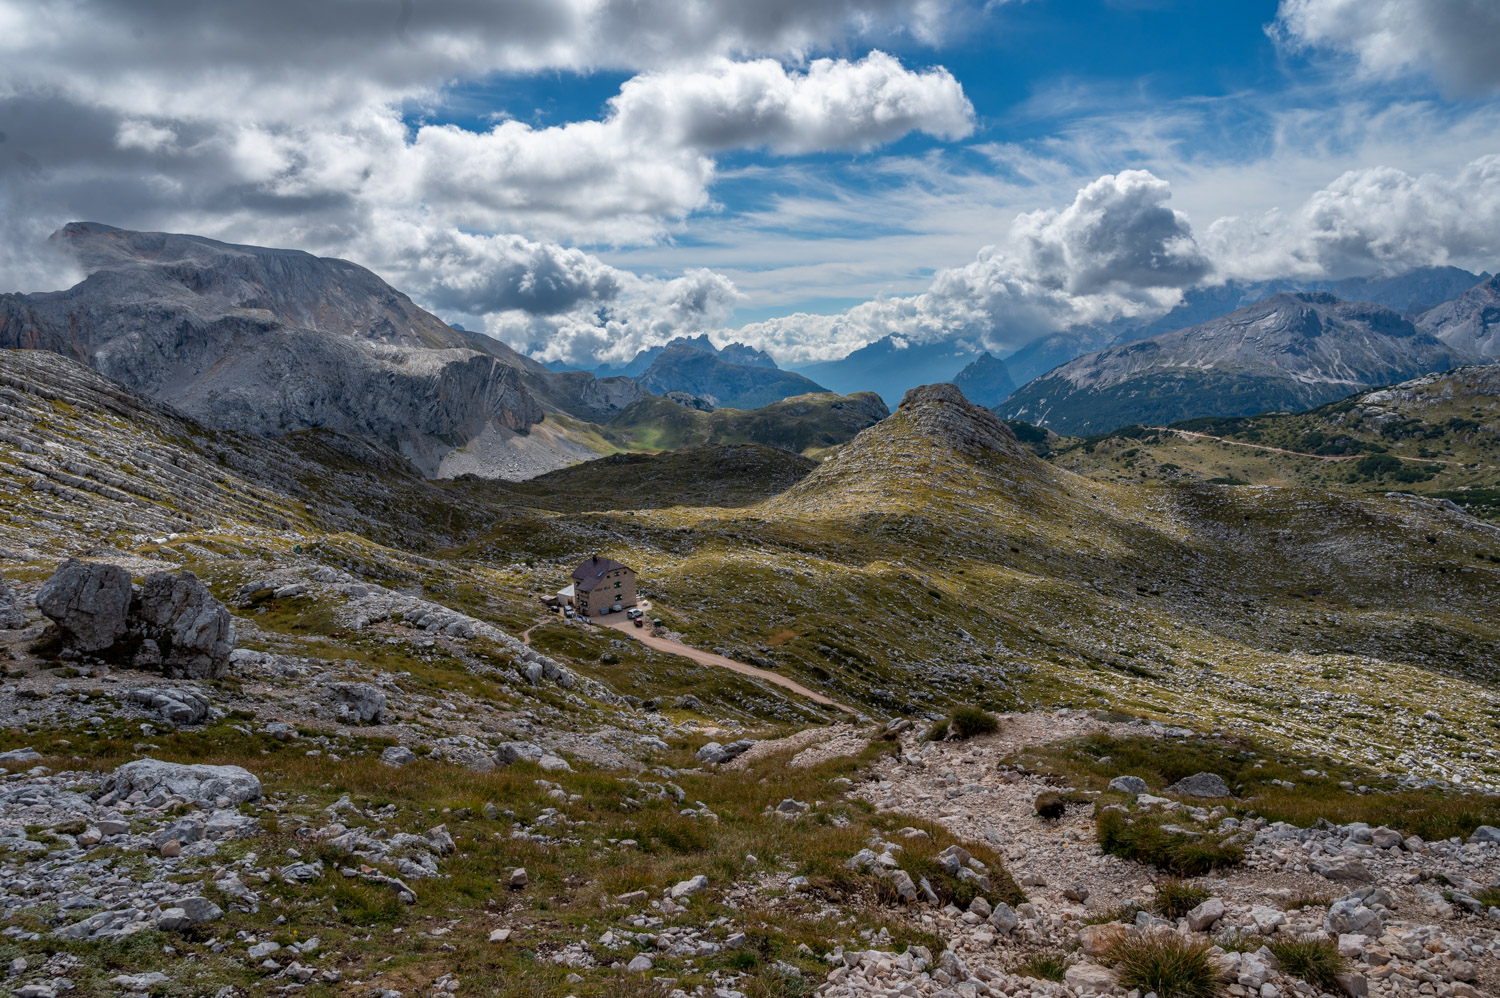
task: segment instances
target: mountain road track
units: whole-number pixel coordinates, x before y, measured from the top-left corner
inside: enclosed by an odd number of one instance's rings
[[[779,674],[671,640],[654,636],[649,630],[635,628],[632,623],[621,614],[593,619],[597,626],[612,628],[658,651],[684,657],[700,664],[723,668],[776,685],[823,705],[856,715],[857,711]]]

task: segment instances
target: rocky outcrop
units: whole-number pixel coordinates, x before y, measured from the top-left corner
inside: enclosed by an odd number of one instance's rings
[[[54,622],[65,648],[75,654],[86,654],[146,669],[157,669],[172,677],[216,678],[227,670],[236,639],[231,614],[191,572],[149,574],[135,590],[127,572],[120,566],[82,562],[77,558],[67,560],[37,592],[37,607]]]
[[[148,641],[154,641],[161,650],[161,667],[166,674],[210,679],[225,672],[235,643],[235,632],[229,612],[190,571],[179,573],[154,573],[145,578],[131,607],[132,623]]]

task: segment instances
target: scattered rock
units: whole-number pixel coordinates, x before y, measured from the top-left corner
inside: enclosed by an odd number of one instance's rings
[[[750,739],[742,739],[726,745],[721,745],[717,742],[709,742],[698,750],[696,757],[699,761],[711,764],[722,764],[730,761],[747,751],[755,742]]]
[[[328,694],[335,712],[335,718],[342,723],[354,725],[361,724],[384,724],[387,701],[384,693],[372,685],[365,683],[334,683],[329,688]]]
[[[527,871],[523,868],[514,868],[509,876],[508,885],[513,889],[520,889],[526,887],[529,882]]]
[[[176,573],[156,573],[146,576],[130,608],[133,621],[147,639],[154,641],[161,649],[161,668],[166,675],[196,678],[217,678],[227,672],[236,637],[230,613],[190,571]]]
[[[0,577],[0,629],[19,629],[25,626],[26,619],[18,598],[14,590],[6,579]]]
[[[496,763],[503,766],[519,762],[532,762],[539,763],[545,754],[541,747],[529,742],[505,742],[496,746],[494,756]]]
[[[1134,794],[1139,794],[1148,791],[1148,785],[1145,780],[1139,777],[1130,775],[1122,775],[1111,780],[1108,785],[1109,790]]]
[[[384,765],[400,768],[416,760],[416,756],[412,751],[404,746],[397,745],[388,747],[381,753],[381,761]]]
[[[1213,773],[1201,772],[1180,780],[1167,788],[1168,792],[1184,796],[1203,798],[1219,798],[1232,796],[1231,790],[1222,778]]]
[[[669,897],[675,901],[698,894],[708,887],[708,880],[706,876],[700,874],[686,881],[679,882],[670,889]]]
[[[1216,923],[1224,916],[1226,909],[1222,900],[1216,897],[1211,897],[1198,905],[1187,913],[1186,918],[1188,926],[1191,931],[1198,932],[1206,931]]]
[[[213,706],[209,698],[196,690],[181,688],[140,687],[123,692],[120,698],[126,702],[133,703],[154,714],[161,720],[177,726],[188,726],[201,725],[213,717]]]

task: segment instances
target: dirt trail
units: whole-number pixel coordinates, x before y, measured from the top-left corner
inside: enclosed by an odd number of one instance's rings
[[[701,664],[720,667],[777,685],[826,706],[830,706],[851,714],[858,714],[855,710],[814,691],[782,675],[667,639],[655,637],[647,628],[637,628],[622,616],[597,618],[593,622],[598,626],[611,628],[656,650],[684,657]]]
[[[1216,441],[1228,445],[1243,447],[1268,452],[1332,462],[1343,462],[1357,459],[1363,455],[1320,455],[1234,440],[1203,433],[1165,427],[1148,427],[1162,433],[1171,433],[1186,438],[1192,438]],[[1414,457],[1401,455],[1401,460],[1423,463],[1446,465],[1463,465],[1462,461]]]

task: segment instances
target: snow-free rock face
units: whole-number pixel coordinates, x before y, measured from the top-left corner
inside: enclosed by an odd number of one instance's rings
[[[1081,435],[1104,432],[1133,423],[1160,425],[1195,417],[1244,415],[1281,409],[1299,411],[1349,395],[1364,386],[1381,385],[1457,366],[1474,358],[1469,350],[1420,330],[1392,309],[1368,302],[1347,302],[1325,293],[1281,293],[1202,324],[1088,354],[1055,369],[1018,389],[1002,406],[1005,415],[1051,427],[1060,433]]]
[[[1417,326],[1452,347],[1489,360],[1500,360],[1500,274],[1476,285],[1457,298],[1434,308],[1417,319]]]
[[[358,265],[296,251],[232,245],[193,236],[132,232],[92,223],[71,223],[54,236],[54,242],[74,254],[91,275],[69,291],[0,297],[0,347],[45,349],[80,359],[102,373],[158,400],[166,401],[211,427],[274,435],[321,426],[389,443],[428,475],[436,473],[444,456],[489,431],[525,432],[544,417],[542,408],[522,384],[522,372],[546,374],[545,370],[496,341],[454,330]]]
[[[130,575],[118,566],[83,562],[75,558],[67,560],[39,590],[36,599],[37,607],[57,625],[67,645],[81,652],[97,652],[111,647],[125,635],[132,594]]]

